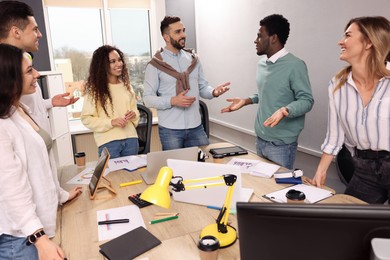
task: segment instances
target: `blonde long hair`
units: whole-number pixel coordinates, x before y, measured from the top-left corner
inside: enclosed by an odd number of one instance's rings
[[[386,60],[390,53],[390,24],[389,20],[384,17],[380,16],[375,16],[373,17],[359,17],[351,19],[346,26],[345,31],[353,23],[357,25],[359,29],[363,36],[363,40],[371,43],[372,45],[371,51],[367,58],[366,63],[368,70],[368,74],[369,78],[381,78],[385,76],[390,76],[390,71],[386,67]],[[344,85],[347,80],[348,76],[352,69],[352,66],[347,66],[336,74],[336,80],[338,83],[335,89],[335,91],[339,89]]]

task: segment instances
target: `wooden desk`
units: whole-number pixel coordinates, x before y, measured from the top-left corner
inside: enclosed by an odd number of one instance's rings
[[[90,200],[87,185],[83,189],[83,194],[75,200],[65,205],[59,209],[57,230],[55,239],[65,252],[68,259],[73,260],[96,259],[104,259],[99,252],[99,245],[105,242],[98,242],[96,211],[123,206],[132,205],[127,196],[142,192],[147,187],[146,183],[119,188],[120,183],[132,181],[141,179],[140,173],[146,169],[141,169],[135,172],[119,171],[111,173],[107,176],[118,194],[111,199],[99,200]],[[164,209],[157,206],[150,206],[141,209],[141,213],[148,230],[164,243],[138,257],[140,259],[147,257],[151,260],[156,259],[199,259],[197,245],[200,232],[205,226],[214,222],[219,212],[202,206],[178,202],[172,200],[170,209]],[[270,202],[261,196],[289,185],[276,184],[274,180],[243,174],[242,181],[243,187],[254,188],[254,193],[249,201]],[[73,165],[64,167],[60,172],[60,182],[65,189],[70,189],[72,185],[67,185],[66,182],[85,168]],[[148,224],[156,212],[180,212],[178,219],[153,225]],[[239,259],[239,245],[238,241],[233,245],[219,251],[219,259]],[[345,195],[340,197],[331,197],[331,203],[360,203],[357,199],[353,200],[350,196]],[[212,144],[202,149],[208,153],[209,149],[229,145],[228,143]],[[237,220],[235,215],[229,215],[233,227],[237,227]],[[260,159],[255,154],[248,154],[241,157],[248,159]],[[102,192],[97,196],[107,194],[107,190]],[[231,158],[224,158],[227,163]],[[212,157],[206,161],[212,162]]]

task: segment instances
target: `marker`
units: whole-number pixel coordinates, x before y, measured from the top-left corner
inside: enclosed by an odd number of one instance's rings
[[[103,225],[114,224],[125,223],[129,223],[129,219],[115,219],[117,220],[112,220],[100,221],[99,220],[98,225]]]
[[[167,221],[171,220],[176,219],[178,218],[177,214],[176,216],[166,217],[168,218],[162,218],[157,220],[153,220],[148,223],[150,224],[154,224]]]
[[[137,184],[142,183],[142,180],[138,180],[131,182],[122,183],[118,186],[123,187]]]
[[[211,206],[207,206],[207,208],[218,210],[220,211],[222,208],[221,207]],[[236,214],[236,210],[231,209],[230,212],[230,214],[234,214],[232,215]]]

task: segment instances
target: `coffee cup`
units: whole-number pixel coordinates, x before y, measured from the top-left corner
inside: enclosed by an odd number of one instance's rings
[[[86,156],[84,152],[79,152],[74,155],[75,157],[75,159],[77,166],[85,166],[85,161],[86,163],[85,158],[86,160],[85,156]]]
[[[217,238],[213,236],[203,236],[199,241],[198,246],[201,260],[217,260],[218,258],[218,250],[220,246],[220,244]]]
[[[287,203],[304,203],[304,201],[306,198],[305,194],[303,192],[293,189],[291,189],[286,193]]]

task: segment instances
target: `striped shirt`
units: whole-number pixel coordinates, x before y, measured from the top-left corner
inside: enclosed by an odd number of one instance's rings
[[[323,152],[329,154],[336,155],[339,151],[344,143],[353,155],[354,153],[354,147],[361,150],[371,149],[372,150],[383,150],[390,151],[390,77],[385,77],[379,80],[371,101],[364,107],[362,99],[352,78],[352,73],[350,73],[347,82],[338,90],[334,92],[337,83],[334,77],[331,82],[328,90],[329,98],[328,121],[327,135],[324,142],[321,147]]]

